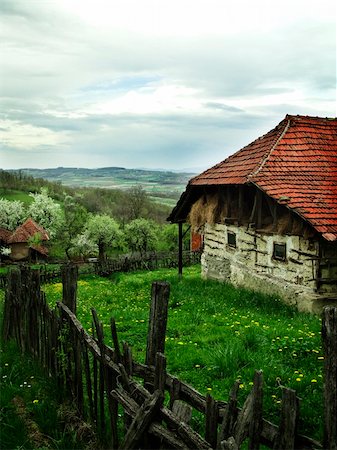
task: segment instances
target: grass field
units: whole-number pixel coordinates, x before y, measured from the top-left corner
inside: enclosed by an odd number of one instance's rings
[[[106,330],[106,341],[111,342],[109,334],[109,317],[115,317],[120,339],[128,342],[132,347],[136,360],[144,362],[146,345],[147,323],[149,311],[151,282],[158,279],[169,281],[171,285],[166,350],[169,372],[181,378],[203,393],[210,392],[215,398],[226,400],[231,386],[236,379],[240,379],[240,398],[241,404],[251,388],[254,369],[263,369],[265,382],[264,399],[265,416],[277,424],[281,400],[281,389],[283,385],[296,389],[301,400],[301,410],[300,431],[319,440],[322,436],[322,371],[323,359],[320,337],[320,321],[317,317],[297,312],[275,298],[237,289],[228,285],[200,279],[200,266],[195,266],[184,270],[183,280],[179,280],[175,270],[162,270],[154,272],[127,274],[117,274],[108,279],[92,276],[80,279],[78,289],[78,317],[90,333],[92,327],[90,309],[95,307]],[[57,283],[45,287],[48,299],[52,305],[61,297],[62,285]]]
[[[0,198],[3,198],[7,200],[14,201],[20,201],[24,203],[26,205],[28,205],[33,202],[33,198],[23,191],[13,190],[7,191],[9,190],[0,189]]]

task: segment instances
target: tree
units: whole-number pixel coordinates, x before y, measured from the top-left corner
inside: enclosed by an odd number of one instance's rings
[[[87,223],[86,228],[88,238],[98,246],[99,254],[99,258],[102,262],[105,258],[106,247],[115,248],[119,248],[122,244],[122,234],[118,224],[114,219],[107,215],[92,215],[89,219]]]
[[[63,248],[69,260],[70,258],[70,250],[73,245],[73,241],[74,237],[81,234],[83,230],[88,217],[88,214],[85,208],[78,203],[75,198],[69,195],[65,195],[64,200],[64,219],[58,233],[58,239],[61,246]]]
[[[158,238],[158,227],[152,220],[142,219],[136,219],[131,222],[125,226],[125,239],[129,249],[134,252],[139,252],[141,255],[148,251],[155,249]]]
[[[24,204],[20,201],[10,201],[6,199],[0,198],[0,227],[13,231],[21,224],[22,224],[26,215],[26,210],[25,212]]]
[[[97,255],[98,251],[98,247],[96,243],[91,240],[89,236],[88,231],[86,231],[81,234],[78,235],[72,239],[71,244],[71,249],[69,249],[69,253],[71,250],[71,253],[76,255],[80,255],[83,259],[89,256]]]
[[[160,245],[163,250],[177,251],[179,243],[178,240],[178,224],[167,224],[162,228],[161,233]],[[183,250],[189,250],[190,246],[190,232],[188,229],[188,225],[184,223],[183,228],[183,232],[185,235],[183,239]]]
[[[33,198],[33,202],[29,205],[28,212],[29,216],[41,226],[48,232],[51,238],[55,237],[59,231],[64,221],[62,210],[60,204],[55,201],[50,197],[49,198],[47,189],[42,188],[40,193],[30,193],[29,195]]]

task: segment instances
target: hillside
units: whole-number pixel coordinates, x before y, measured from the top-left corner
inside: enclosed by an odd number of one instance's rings
[[[54,182],[62,183],[62,185],[73,187],[96,187],[108,189],[122,189],[124,190],[136,185],[141,185],[148,194],[154,197],[169,198],[176,200],[184,189],[189,180],[194,175],[191,173],[178,173],[167,171],[136,169],[130,169],[119,167],[107,167],[95,169],[57,167],[59,168],[38,169],[22,168],[19,172],[37,178],[42,178]]]

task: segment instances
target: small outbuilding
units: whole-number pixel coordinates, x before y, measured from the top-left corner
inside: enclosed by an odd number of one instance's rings
[[[44,260],[48,255],[48,249],[42,244],[50,239],[45,229],[39,225],[31,218],[29,218],[11,234],[7,241],[7,243],[11,250],[10,258],[15,261],[27,260],[28,259],[33,261]],[[33,238],[37,238],[36,242],[31,241]]]
[[[337,301],[337,119],[288,115],[275,128],[220,163],[191,179],[186,189],[168,219],[174,223],[190,222],[193,231],[203,235],[202,273],[204,277],[226,281],[269,293],[276,293],[302,310],[316,311],[324,304]]]

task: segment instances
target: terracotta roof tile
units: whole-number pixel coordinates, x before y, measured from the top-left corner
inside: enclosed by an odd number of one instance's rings
[[[4,228],[0,228],[0,241],[2,241],[6,243],[7,243],[9,238],[12,234],[12,232]]]
[[[244,184],[253,183],[271,197],[278,201],[283,197],[290,197],[286,207],[291,208],[313,226],[326,240],[337,240],[337,119],[287,115],[284,120],[272,130],[220,163],[192,179],[189,184],[193,186],[213,185]]]
[[[49,237],[45,229],[34,222],[33,219],[29,218],[20,226],[13,233],[8,240],[8,243],[23,243],[27,242],[29,238],[33,237],[36,233],[40,233],[42,241],[49,240]]]

